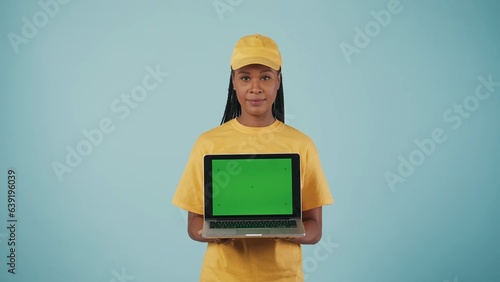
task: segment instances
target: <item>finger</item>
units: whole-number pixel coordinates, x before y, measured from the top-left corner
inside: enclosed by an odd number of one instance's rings
[[[220,238],[222,239],[217,239],[219,240],[218,243],[218,244],[222,244],[226,245],[232,242],[232,239],[230,238]]]

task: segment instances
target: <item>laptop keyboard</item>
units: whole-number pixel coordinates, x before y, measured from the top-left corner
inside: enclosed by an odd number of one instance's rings
[[[295,220],[225,220],[223,221],[216,221],[210,222],[210,228],[220,229],[229,228],[293,228],[297,227]]]

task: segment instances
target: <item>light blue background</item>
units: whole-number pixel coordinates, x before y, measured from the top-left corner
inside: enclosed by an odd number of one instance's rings
[[[500,281],[500,204],[500,129],[499,124],[500,86],[455,130],[442,114],[474,93],[480,75],[500,82],[500,1],[400,1],[400,12],[348,61],[339,45],[343,42],[354,45],[355,27],[362,29],[374,18],[369,12],[387,9],[388,0],[366,1],[229,1],[231,9],[219,15],[212,1],[88,1],[70,0],[25,44],[19,45],[17,54],[7,36],[11,32],[22,36],[23,16],[30,20],[42,9],[35,1],[0,1],[0,97],[0,226],[7,226],[7,169],[17,170],[17,275],[7,274],[7,228],[0,228],[0,281],[117,281],[122,272],[128,276],[122,281],[198,281],[205,245],[189,239],[186,232],[186,214],[170,203],[193,143],[199,134],[219,124],[225,106],[231,50],[240,36],[258,32],[273,37],[280,47],[284,59],[283,72],[287,123],[308,134],[315,141],[336,203],[324,208],[323,244],[303,247],[307,281]],[[65,173],[61,183],[52,169],[52,162],[65,163],[66,146],[74,147],[85,138],[81,131],[96,128],[102,118],[109,118],[115,127],[71,173]],[[442,128],[448,138],[402,183],[396,183],[392,192],[383,174],[389,171],[396,174],[400,155],[407,159],[418,148],[413,140],[430,138],[434,128]],[[110,108],[111,102],[141,83],[148,66],[157,67],[170,74],[123,121]]]

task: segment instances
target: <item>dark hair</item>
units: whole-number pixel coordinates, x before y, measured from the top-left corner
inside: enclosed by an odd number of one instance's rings
[[[231,71],[228,90],[228,96],[224,113],[221,123],[221,125],[241,115],[241,106],[238,101],[236,96],[236,92],[234,89],[232,81],[233,71]],[[281,71],[277,71],[280,78],[280,85],[274,102],[272,108],[274,118],[275,118],[284,123],[285,123],[284,97],[283,92],[283,81]]]

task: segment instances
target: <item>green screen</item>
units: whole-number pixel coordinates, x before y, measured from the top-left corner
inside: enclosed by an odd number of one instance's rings
[[[225,160],[212,160],[212,186],[219,192],[213,195],[213,216],[230,215],[263,215],[268,214],[277,215],[292,214],[292,174],[291,159],[254,159],[248,160],[229,159]]]

